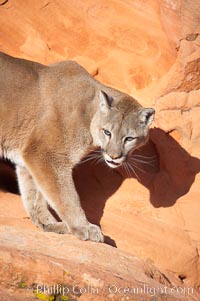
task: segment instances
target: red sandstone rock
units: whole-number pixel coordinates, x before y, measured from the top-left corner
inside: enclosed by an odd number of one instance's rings
[[[199,158],[200,148],[199,108],[200,104],[200,27],[199,20],[200,4],[198,0],[184,1],[167,0],[135,1],[104,0],[98,1],[28,1],[10,0],[0,2],[0,50],[13,55],[41,62],[46,64],[65,59],[74,59],[83,65],[93,76],[107,84],[123,90],[135,97],[145,106],[154,106],[156,110],[156,118],[151,133],[151,142],[137,153],[146,156],[155,156],[158,161],[140,164],[136,170],[139,181],[133,173],[130,179],[123,170],[108,174],[103,165],[96,166],[84,164],[75,171],[75,182],[81,196],[82,203],[88,217],[91,221],[100,223],[109,243],[117,246],[117,250],[107,246],[80,242],[70,236],[60,236],[38,232],[27,219],[18,197],[10,194],[0,194],[0,210],[1,234],[2,265],[7,266],[12,273],[21,269],[30,275],[30,280],[57,281],[63,278],[60,265],[69,265],[75,280],[85,283],[83,279],[75,273],[75,259],[72,253],[82,254],[86,252],[88,260],[80,274],[89,274],[92,279],[98,277],[103,281],[118,281],[123,284],[128,279],[130,285],[136,285],[138,277],[150,284],[151,272],[146,273],[143,263],[147,262],[152,270],[152,263],[156,268],[153,278],[157,281],[162,278],[157,270],[161,270],[175,285],[192,286],[199,290],[200,284],[200,263],[199,259],[200,239],[199,199],[200,191],[200,162]],[[3,273],[4,287],[10,288],[11,273]],[[20,300],[23,292],[5,290]],[[5,164],[0,173],[0,182],[5,184]],[[121,256],[127,258],[121,263],[120,271],[116,260]],[[102,265],[92,257],[103,254]],[[66,251],[58,250],[60,243]],[[11,170],[6,172],[11,180]],[[126,267],[130,264],[136,272]],[[41,241],[45,242],[47,246],[42,246]],[[88,299],[89,295],[80,297]],[[31,298],[30,292],[25,293]],[[27,264],[23,264],[26,257]],[[55,264],[51,264],[52,257]],[[4,288],[1,293],[6,294]]]
[[[50,295],[60,291],[51,289],[56,284],[65,284],[69,290],[68,296],[73,297],[73,300],[122,300],[122,298],[128,296],[131,301],[133,297],[137,300],[142,297],[146,300],[152,300],[151,292],[149,290],[157,289],[161,291],[157,293],[156,300],[162,300],[161,289],[166,292],[165,300],[173,301],[178,300],[195,300],[195,292],[189,289],[186,298],[180,292],[188,289],[180,280],[171,273],[160,271],[154,266],[150,260],[142,260],[134,256],[107,245],[81,241],[70,235],[57,235],[54,233],[44,233],[36,229],[28,219],[20,200],[20,198],[9,194],[1,193],[0,220],[1,225],[0,230],[0,286],[1,300],[35,300],[34,296],[38,287],[38,292],[43,291],[42,284],[48,285]],[[134,289],[141,289],[141,293],[134,294],[134,290],[123,294],[122,290],[128,287]],[[173,286],[179,287],[179,293],[169,294]],[[83,289],[82,294],[78,294],[81,288]],[[45,293],[48,294],[47,288]]]

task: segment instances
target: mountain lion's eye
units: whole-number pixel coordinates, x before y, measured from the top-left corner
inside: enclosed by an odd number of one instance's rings
[[[103,131],[105,135],[109,136],[110,137],[111,136],[111,132],[105,129]]]
[[[135,140],[137,138],[135,137],[126,137],[125,140],[125,142],[127,142],[130,141],[128,142]]]

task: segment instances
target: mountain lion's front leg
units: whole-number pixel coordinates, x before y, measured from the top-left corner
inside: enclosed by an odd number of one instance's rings
[[[19,186],[24,206],[32,221],[36,226],[45,231],[50,232],[55,232],[60,234],[69,233],[69,230],[66,224],[62,222],[57,222],[48,209],[48,205],[41,193],[37,188],[34,182],[32,177],[25,167],[24,168],[17,166],[16,170],[18,179]]]
[[[72,167],[67,160],[68,159],[62,160],[52,156],[45,152],[43,155],[34,153],[30,151],[24,154],[24,160],[27,167],[33,178],[40,190],[47,200],[50,205],[57,213],[63,222],[67,224],[69,228],[71,233],[75,235],[79,238],[83,240],[90,240],[99,242],[103,242],[104,238],[102,233],[99,227],[88,222],[80,203],[79,197],[75,188],[72,176]]]

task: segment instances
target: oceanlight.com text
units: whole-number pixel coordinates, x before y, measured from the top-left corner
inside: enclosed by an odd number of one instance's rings
[[[106,285],[102,287],[94,287],[89,285],[87,286],[76,285],[72,286],[68,286],[57,284],[49,286],[49,285],[42,284],[36,286],[36,293],[43,293],[47,295],[53,295],[58,294],[63,295],[67,295],[71,294],[76,295],[88,294],[95,295],[109,294],[125,296],[148,295],[152,296],[161,295],[175,295],[173,296],[179,295],[186,296],[194,294],[194,289],[191,287],[184,288],[182,287],[169,287],[165,286],[159,287],[151,287],[145,284],[139,287],[118,286],[114,284]]]

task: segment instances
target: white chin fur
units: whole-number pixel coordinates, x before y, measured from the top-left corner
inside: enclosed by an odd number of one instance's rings
[[[111,163],[110,163],[105,160],[106,164],[110,167],[112,168],[116,168],[120,166],[121,165],[115,165]]]

